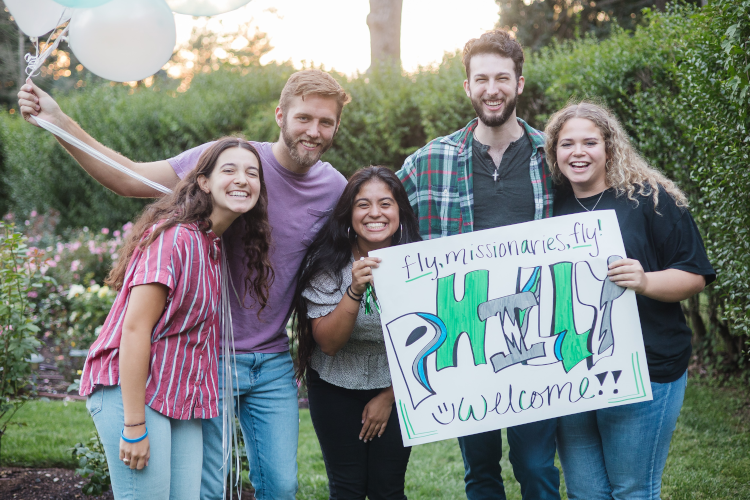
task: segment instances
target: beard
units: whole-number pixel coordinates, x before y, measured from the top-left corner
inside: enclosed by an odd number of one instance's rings
[[[287,127],[286,117],[283,118],[281,130],[283,141],[287,148],[290,156],[301,168],[309,168],[319,161],[320,157],[331,147],[333,141],[332,137],[326,144],[320,140],[313,140],[309,139],[305,136],[297,137],[293,137]],[[316,151],[300,153],[297,147],[302,140],[320,144],[321,146],[320,150]]]
[[[498,115],[490,115],[486,113],[483,107],[483,101],[481,97],[471,97],[471,102],[480,121],[487,127],[500,127],[506,123],[516,109],[517,94],[517,89],[513,96],[506,97],[502,112]]]

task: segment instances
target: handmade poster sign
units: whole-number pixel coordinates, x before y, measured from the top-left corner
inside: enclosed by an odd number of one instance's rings
[[[626,256],[614,210],[576,214],[383,249],[370,254],[382,258],[381,266],[373,272],[404,445],[421,444],[590,410],[651,400],[651,390],[634,291],[624,289],[607,280],[607,264]]]

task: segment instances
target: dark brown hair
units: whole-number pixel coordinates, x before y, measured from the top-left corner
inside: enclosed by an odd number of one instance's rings
[[[340,289],[343,281],[341,270],[349,263],[352,256],[352,246],[355,242],[357,235],[351,228],[354,201],[363,186],[369,182],[382,182],[389,188],[399,209],[400,228],[392,236],[391,245],[400,245],[421,240],[417,219],[409,202],[408,196],[399,178],[388,167],[378,166],[370,166],[359,169],[351,176],[331,216],[321,229],[310,246],[300,268],[296,289],[292,306],[294,310],[294,337],[297,342],[297,357],[296,378],[302,380],[309,365],[316,343],[312,335],[312,322],[307,316],[307,303],[302,293],[316,276],[326,274],[331,277]]]
[[[144,249],[152,243],[165,231],[179,224],[197,224],[200,229],[205,231],[210,230],[212,224],[209,218],[213,210],[213,200],[210,194],[201,190],[198,181],[199,176],[210,177],[221,153],[228,149],[238,147],[249,151],[255,155],[259,163],[260,192],[258,200],[252,209],[239,217],[238,222],[244,224],[243,241],[247,267],[245,294],[250,293],[260,305],[259,313],[265,306],[268,296],[268,290],[274,275],[269,258],[271,228],[268,219],[267,207],[268,197],[264,181],[262,165],[258,152],[249,142],[242,139],[227,137],[218,140],[202,153],[196,166],[184,179],[179,182],[172,193],[147,206],[132,228],[131,233],[120,253],[120,257],[110,272],[106,282],[116,290],[122,288],[130,259],[137,248]],[[147,238],[143,238],[144,233],[155,224],[158,225]]]
[[[515,67],[515,74],[517,81],[522,75],[524,57],[523,50],[520,44],[509,34],[502,30],[493,30],[485,33],[477,39],[472,39],[467,42],[463,50],[462,60],[466,70],[467,80],[470,76],[470,61],[473,56],[481,54],[493,54],[512,59]]]

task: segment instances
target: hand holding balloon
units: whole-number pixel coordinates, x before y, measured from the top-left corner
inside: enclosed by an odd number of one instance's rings
[[[19,108],[24,119],[33,125],[38,126],[34,117],[38,117],[60,127],[66,116],[55,100],[33,83],[29,77],[18,93],[18,100]]]

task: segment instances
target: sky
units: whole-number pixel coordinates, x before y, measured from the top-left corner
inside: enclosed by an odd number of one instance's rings
[[[209,18],[209,26],[221,30],[220,19],[226,30],[232,30],[237,24],[250,21],[269,36],[273,50],[264,56],[260,63],[291,60],[298,68],[305,62],[320,65],[350,75],[365,71],[370,65],[369,29],[365,21],[369,10],[369,0],[252,0],[249,4],[234,11]],[[406,71],[414,71],[420,66],[427,66],[440,62],[445,52],[453,53],[469,40],[494,27],[498,19],[498,4],[493,0],[403,0],[401,49],[402,65]],[[193,25],[206,22],[205,18],[196,20],[189,16],[176,14],[178,44],[187,42]]]

